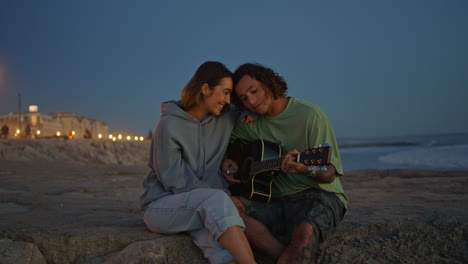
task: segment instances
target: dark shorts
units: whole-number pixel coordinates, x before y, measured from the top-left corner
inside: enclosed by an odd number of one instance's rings
[[[346,209],[340,200],[332,193],[316,189],[310,189],[291,195],[272,199],[270,202],[266,203],[250,200],[244,197],[238,197],[245,205],[247,214],[263,223],[270,231],[284,243],[288,243],[294,227],[303,221],[310,223],[314,228],[315,242],[323,242],[332,232],[338,223],[342,221]]]

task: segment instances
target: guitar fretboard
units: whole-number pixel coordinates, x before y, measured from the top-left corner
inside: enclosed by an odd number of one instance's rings
[[[280,168],[283,160],[283,157],[279,157],[281,158],[277,158],[263,161],[256,161],[252,163],[250,170],[250,175],[255,174],[260,172],[267,171]]]

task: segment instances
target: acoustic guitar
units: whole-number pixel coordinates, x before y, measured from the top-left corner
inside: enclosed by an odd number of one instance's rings
[[[250,199],[264,202],[268,202],[271,198],[272,189],[272,185],[275,178],[277,176],[283,160],[281,148],[279,145],[267,141],[259,140],[250,143],[246,143],[238,140],[230,144],[228,151],[228,157],[234,161],[239,165],[239,169],[234,178],[239,179],[242,183],[231,186],[231,192],[236,195],[242,195]],[[314,167],[314,171],[317,169],[326,169],[326,166],[330,164],[331,149],[329,145],[325,145],[305,150],[296,156],[296,162],[304,164],[310,167]]]

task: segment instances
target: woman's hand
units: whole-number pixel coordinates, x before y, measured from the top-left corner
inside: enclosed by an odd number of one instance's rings
[[[249,114],[248,114],[240,120],[242,121],[242,122],[247,124],[248,123],[255,121],[256,119],[255,117]]]
[[[220,173],[225,179],[229,184],[233,184],[240,183],[240,180],[234,178],[234,174],[238,171],[238,166],[235,161],[228,159],[224,159],[221,165],[220,172]]]

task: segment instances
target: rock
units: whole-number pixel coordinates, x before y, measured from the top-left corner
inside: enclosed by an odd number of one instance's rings
[[[72,140],[54,139],[37,139],[33,140],[4,140],[0,141],[0,159],[9,160],[36,160],[51,161],[70,162],[82,164],[112,164],[135,165],[146,165],[150,146],[150,141],[119,141],[113,142],[106,140],[94,139],[90,140],[76,139]]]
[[[138,199],[142,191],[142,182],[148,170],[145,164],[149,147],[149,142],[101,142],[97,140],[65,141],[42,141],[2,140],[0,144],[0,189],[0,263],[96,264],[133,263],[206,263],[201,252],[186,234],[168,236],[150,232],[144,225]],[[344,173],[342,180],[344,188],[350,199],[349,210],[343,222],[331,236],[320,246],[314,259],[320,263],[468,263],[468,202],[468,172],[441,172],[418,170],[363,170]],[[254,251],[258,263],[274,263],[274,261]]]
[[[38,249],[34,244],[20,241],[13,241],[9,239],[0,239],[0,263],[5,264],[46,264],[46,261],[41,253]]]
[[[200,264],[205,263],[201,250],[196,247],[192,242],[191,238],[187,236],[171,236],[152,240],[135,242],[129,245],[124,249],[104,262],[104,264],[129,264],[152,263],[170,264],[171,263],[183,263]]]

